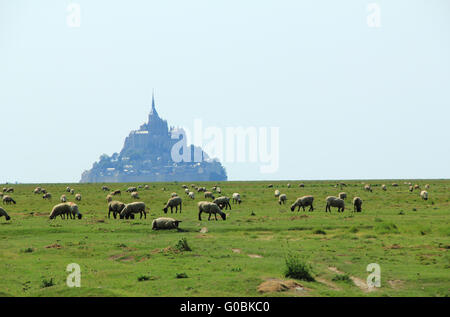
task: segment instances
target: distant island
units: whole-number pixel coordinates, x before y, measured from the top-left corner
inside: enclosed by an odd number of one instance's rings
[[[167,121],[160,118],[156,110],[154,96],[152,96],[152,107],[148,119],[148,123],[143,124],[139,130],[132,131],[126,139],[122,150],[110,156],[103,154],[98,161],[94,163],[91,169],[83,172],[79,183],[124,182],[155,182],[178,181],[227,181],[226,171],[219,161],[210,159],[201,148],[190,145],[191,161],[185,161],[175,162],[172,158],[171,152],[174,145],[184,139],[184,133],[173,140],[172,133],[176,128],[168,128]],[[202,159],[198,162],[194,161],[194,154],[200,151]]]

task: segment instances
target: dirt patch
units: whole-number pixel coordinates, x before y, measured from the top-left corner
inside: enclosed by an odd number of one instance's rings
[[[206,227],[202,227],[200,231],[200,233],[204,234],[208,232],[208,228]]]
[[[50,248],[61,249],[62,247],[62,246],[56,243],[51,245],[45,246],[45,248]]]
[[[241,253],[242,251],[243,250],[239,249],[236,248],[231,250],[235,253]]]
[[[153,249],[155,250],[151,251],[151,254],[163,253],[164,254],[173,253],[177,253],[181,252],[177,249],[170,246],[168,246],[168,247],[160,249]]]
[[[247,255],[251,258],[263,258],[263,256],[256,254],[249,254]]]
[[[288,219],[292,220],[295,220],[304,218],[308,218],[310,216],[306,215],[302,214],[304,215],[294,216],[293,216]]]
[[[388,283],[392,288],[396,289],[400,288],[404,285],[404,281],[398,280],[389,280]]]
[[[129,262],[134,260],[135,258],[132,256],[126,256],[126,254],[119,254],[108,257],[111,260],[119,260],[125,262]]]
[[[307,290],[300,284],[295,281],[291,280],[281,281],[283,280],[274,279],[270,279],[262,283],[257,287],[257,291],[260,293],[282,292],[291,291],[298,291],[303,292]]]
[[[356,286],[362,290],[364,292],[371,292],[376,290],[376,288],[372,287],[368,287],[367,282],[359,278],[358,277],[350,276],[350,278]],[[328,267],[329,270],[338,274],[345,274],[344,272],[340,271],[335,267]]]
[[[204,234],[200,234],[195,237],[197,238],[212,238],[212,236],[210,235]]]
[[[399,249],[403,248],[401,246],[397,244],[392,244],[394,245],[384,247],[385,250],[392,249]]]

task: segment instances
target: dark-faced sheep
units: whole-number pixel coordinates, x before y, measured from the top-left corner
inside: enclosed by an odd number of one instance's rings
[[[341,199],[345,200],[347,198],[347,194],[344,192],[342,192],[338,194],[338,197]]]
[[[67,202],[67,198],[66,195],[61,195],[60,200],[63,204],[64,203]]]
[[[281,194],[279,190],[278,189],[274,191],[274,195],[276,198],[280,196],[280,194]]]
[[[131,198],[136,199],[140,199],[138,192],[131,192]]]
[[[69,202],[65,203],[61,203],[53,207],[49,217],[50,219],[54,219],[58,216],[59,216],[63,219],[67,218],[68,219],[74,219],[76,218],[81,219],[83,215],[79,212],[78,207],[75,203]]]
[[[161,218],[154,219],[152,223],[152,230],[163,230],[178,229],[178,224],[183,221],[177,220],[176,220],[172,218],[160,217]]]
[[[109,191],[111,190],[106,186],[102,186],[102,191],[106,191],[104,192]]]
[[[173,213],[173,208],[177,209],[176,210],[175,212],[177,213],[178,209],[178,205],[180,208],[180,214],[182,211],[182,199],[179,197],[178,196],[170,198],[166,204],[163,209],[164,213],[167,213],[168,211],[169,206],[171,210],[171,213]]]
[[[232,198],[233,203],[236,203],[241,204],[241,197],[239,193],[233,193]]]
[[[120,214],[120,219],[124,219],[124,218],[128,219],[128,217],[132,217],[132,215],[139,213],[140,213],[140,217],[142,220],[142,216],[143,214],[146,219],[145,203],[141,202],[134,202],[132,203],[126,204]]]
[[[299,211],[302,206],[303,210],[304,211],[305,211],[305,207],[308,206],[310,206],[309,211],[313,211],[314,209],[313,205],[314,199],[314,197],[310,195],[308,195],[296,199],[296,200],[291,206],[291,211],[294,211],[297,206],[298,208],[297,212],[298,211]]]
[[[336,207],[338,208],[338,212],[343,212],[345,209],[345,204],[344,200],[334,196],[328,196],[326,199],[326,213],[327,211],[331,212],[331,207]]]
[[[52,196],[50,193],[47,193],[43,195],[42,198],[44,199],[51,200]]]
[[[80,195],[79,193],[75,195],[75,200],[77,201],[81,201],[82,198],[81,193]]]
[[[201,213],[205,213],[209,214],[208,221],[212,217],[210,216],[214,214],[215,220],[217,220],[217,213],[221,216],[223,220],[226,220],[226,215],[217,204],[205,201],[202,201],[198,203],[198,206],[199,211],[198,218],[200,222],[201,220]]]
[[[421,190],[420,197],[423,199],[421,200],[426,200],[424,201],[428,200],[428,192],[424,190],[422,192]]]
[[[287,198],[286,194],[282,194],[280,195],[279,196],[279,202],[280,206],[281,204],[285,204],[287,200]]]
[[[117,190],[113,191],[110,195],[114,196],[119,195],[121,195],[121,191],[120,190]]]
[[[222,196],[217,198],[212,202],[218,205],[221,209],[225,208],[227,210],[229,206],[230,210],[231,210],[230,198],[225,196]]]
[[[353,212],[361,212],[362,210],[362,199],[359,197],[354,197],[353,200],[353,204],[354,208]]]
[[[3,202],[3,204],[16,204],[16,202],[13,198],[8,195],[5,195],[2,200]]]
[[[135,187],[130,187],[128,188],[127,188],[126,192],[130,192],[129,193],[133,192],[137,192],[137,188]]]
[[[372,192],[372,189],[370,184],[366,184],[364,187],[364,190],[371,192]]]
[[[205,192],[204,194],[204,198],[208,198],[215,199],[214,194],[213,196],[212,192]]]
[[[9,215],[7,214],[6,210],[0,207],[0,217],[4,216],[7,221],[9,221],[11,219]]]
[[[125,204],[119,201],[111,201],[108,205],[108,218],[110,218],[111,211],[113,214],[114,219],[116,219],[117,214],[120,214],[125,207]]]
[[[188,194],[189,198],[194,199],[195,199],[195,193],[193,192],[189,192]]]

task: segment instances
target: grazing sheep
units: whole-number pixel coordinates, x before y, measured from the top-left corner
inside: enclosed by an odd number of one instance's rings
[[[148,190],[149,189],[149,185],[145,185],[144,188],[146,190]]]
[[[111,193],[112,196],[121,195],[121,191],[120,190],[116,190]]]
[[[102,186],[102,190],[106,192],[106,191],[110,191],[110,189],[106,186]]]
[[[392,186],[394,187],[398,187],[398,184],[397,183],[393,183]]]
[[[424,190],[422,192],[421,190],[420,197],[423,199],[421,200],[426,200],[424,201],[428,200],[428,192]]]
[[[178,229],[178,226],[181,221],[173,219],[174,218],[159,217],[161,218],[154,219],[152,223],[152,230],[167,229],[165,230],[172,229]]]
[[[4,187],[2,191],[5,192],[6,192],[7,188]]]
[[[67,198],[66,195],[61,195],[60,200],[63,204],[64,203],[67,202]]]
[[[273,188],[273,184],[269,184],[268,187],[269,188]]]
[[[305,186],[306,185],[302,183],[300,184],[299,185],[300,188],[304,188]]]
[[[140,218],[142,218],[142,213],[146,219],[145,203],[141,202],[134,202],[132,203],[126,204],[120,214],[120,219],[122,219],[130,217],[134,214],[140,213]]]
[[[0,217],[4,216],[7,221],[11,219],[9,215],[7,214],[6,210],[0,207]]]
[[[46,194],[47,192],[48,191],[44,188],[41,189],[41,194]]]
[[[384,183],[381,187],[383,191],[386,191],[387,189],[386,185]]]
[[[353,212],[361,212],[362,210],[362,199],[359,197],[354,197],[353,200],[353,204],[354,208]]]
[[[113,199],[112,195],[110,194],[109,193],[106,197],[106,200],[108,203],[112,201]]]
[[[120,214],[125,207],[125,204],[119,201],[111,201],[108,205],[108,218],[110,218],[111,211],[113,214],[114,219],[116,219],[117,214]]]
[[[193,192],[189,192],[188,196],[192,199],[195,199],[195,193]]]
[[[275,190],[274,195],[276,196],[274,197],[279,197],[281,193],[280,192],[279,190]]]
[[[239,193],[233,193],[232,198],[233,203],[236,203],[241,204],[241,197]]]
[[[71,202],[66,202],[68,203],[61,203],[57,205],[54,206],[51,212],[49,218],[51,219],[55,219],[58,215],[59,217],[60,215],[62,219],[68,218],[66,219],[75,219],[76,217],[81,220],[82,216],[82,215],[79,211],[77,205]]]
[[[197,192],[206,192],[206,187],[199,187],[197,190]]]
[[[338,194],[338,197],[341,199],[345,200],[347,198],[347,194],[344,192],[342,192]]]
[[[70,187],[66,187],[66,192],[69,192],[70,194],[71,188]]]
[[[199,212],[198,217],[199,221],[201,221],[201,213],[208,213],[209,215],[208,220],[210,220],[212,214],[214,214],[215,218],[216,221],[217,219],[217,213],[221,216],[223,220],[226,220],[226,215],[217,204],[205,201],[202,201],[198,203]]]
[[[6,191],[6,193],[14,193],[14,188],[8,188]]]
[[[187,187],[185,190],[185,194],[188,195],[190,191],[189,190]]]
[[[138,192],[132,192],[131,194],[131,198],[136,199],[140,199],[139,196]]]
[[[80,195],[79,193],[75,195],[75,200],[77,201],[81,201],[82,198],[81,193]]]
[[[180,214],[182,211],[182,199],[179,197],[178,196],[170,198],[163,209],[164,213],[167,213],[168,211],[169,206],[171,210],[171,213],[173,213],[173,209],[175,206],[176,210],[176,214],[178,210],[178,206],[180,206]]]
[[[70,192],[70,194],[74,195],[75,194],[75,190],[73,189],[71,189]]]
[[[204,194],[204,198],[208,198],[215,199],[214,194],[213,196],[212,192],[205,192]]]
[[[345,204],[344,200],[334,196],[328,196],[326,199],[326,213],[327,211],[331,212],[331,207],[336,207],[338,208],[338,212],[343,212],[345,209]]]
[[[41,187],[36,187],[33,192],[35,194],[41,194]]]
[[[291,188],[291,184],[289,182],[287,185],[288,188]]]
[[[46,193],[41,197],[44,199],[51,200],[52,196],[50,193]]]
[[[13,198],[8,195],[5,195],[2,200],[3,202],[3,204],[12,204],[10,203],[16,204],[16,202]]]
[[[414,189],[412,185],[410,186],[409,187],[409,191],[412,192],[413,192]]]
[[[217,198],[212,202],[216,204],[222,209],[225,207],[226,211],[227,210],[229,206],[230,210],[231,210],[230,198],[229,198],[225,196],[222,196]]]
[[[310,207],[309,211],[313,211],[314,209],[313,205],[314,197],[310,195],[306,196],[304,196],[296,199],[296,200],[291,206],[291,212],[292,210],[293,212],[298,205],[298,212],[300,209],[300,207],[302,207],[304,212],[306,206],[310,206]]]
[[[414,189],[419,190],[420,190],[420,186],[417,184],[415,184],[414,187]]]
[[[182,185],[182,188],[187,189],[188,189],[188,186],[186,185]]]
[[[127,192],[131,192],[129,193],[133,192],[137,192],[137,188],[135,187],[130,187],[125,191]]]
[[[285,204],[287,200],[287,198],[286,194],[281,194],[279,197],[279,202],[280,206],[281,204]]]
[[[430,187],[429,183],[428,185],[427,183],[425,186],[425,189],[429,189]]]
[[[172,199],[173,197],[177,197],[179,195],[177,193],[173,192],[171,194]]]
[[[218,186],[216,190],[218,192],[216,193],[220,193],[218,194],[222,193],[221,190],[220,186],[219,188]]]
[[[372,192],[372,189],[370,184],[366,184],[364,187],[364,190],[371,192]]]

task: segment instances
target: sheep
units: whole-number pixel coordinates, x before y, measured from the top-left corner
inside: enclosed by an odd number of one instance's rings
[[[193,192],[189,192],[188,196],[192,199],[195,199],[195,193]]]
[[[3,202],[3,204],[12,204],[10,203],[16,204],[16,202],[11,196],[7,195],[5,195],[2,200]]]
[[[2,191],[5,192],[6,192],[7,188],[4,187]]]
[[[112,195],[110,194],[109,193],[106,197],[106,200],[108,203],[112,201],[113,199]]]
[[[212,202],[216,204],[222,209],[225,207],[225,209],[228,209],[229,206],[230,210],[231,210],[230,198],[223,196],[217,198]]]
[[[41,194],[41,187],[36,187],[33,192],[35,194]]]
[[[285,204],[287,200],[287,198],[286,194],[281,194],[279,197],[279,202],[280,206],[281,204]]]
[[[204,194],[204,198],[208,198],[215,199],[214,194],[213,196],[212,192],[205,192]]]
[[[398,187],[398,184],[396,183],[392,183],[393,188],[394,187]]]
[[[219,192],[219,194],[222,193],[220,186],[219,188],[218,186],[216,190],[218,194]]]
[[[199,187],[197,190],[197,192],[206,192],[206,188],[204,187]]]
[[[413,192],[414,189],[413,186],[409,186],[409,191],[412,192]]]
[[[144,214],[144,218],[146,218],[145,203],[141,202],[134,202],[132,203],[126,204],[120,214],[120,219],[129,218],[127,217],[135,216],[132,214],[140,213],[140,217],[142,220],[142,214]]]
[[[111,193],[112,196],[121,195],[121,191],[120,190],[116,190],[112,192]]]
[[[384,183],[381,187],[383,191],[386,191],[387,189],[386,185]]]
[[[293,212],[298,205],[298,212],[300,209],[300,207],[302,207],[304,212],[306,206],[310,206],[309,211],[314,211],[313,203],[314,201],[314,197],[310,195],[305,196],[301,197],[300,197],[296,199],[296,200],[291,206],[291,212],[292,210]]]
[[[288,188],[291,188],[291,184],[289,182],[287,185]]]
[[[108,205],[108,218],[110,218],[111,211],[113,214],[114,219],[116,219],[117,214],[120,214],[124,208],[125,206],[125,204],[119,201],[111,201]]]
[[[137,192],[137,188],[135,187],[130,187],[125,191],[127,192],[131,192],[129,193],[133,192]]]
[[[331,212],[331,207],[336,207],[338,208],[338,212],[343,212],[345,209],[345,204],[344,200],[334,196],[328,196],[326,199],[326,213],[327,211]]]
[[[51,200],[52,196],[50,193],[47,193],[43,195],[42,198],[45,199]]]
[[[11,219],[9,215],[7,214],[6,210],[0,207],[0,217],[4,216],[7,221],[9,221]]]
[[[66,195],[61,195],[60,200],[63,204],[64,203],[67,202],[67,198]]]
[[[58,216],[59,216],[63,219],[68,218],[75,219],[77,216],[79,220],[80,219],[82,218],[82,214],[79,212],[78,207],[76,204],[69,202],[65,203],[61,203],[57,205],[54,206],[51,212],[49,217],[50,219],[54,219]]]
[[[204,213],[208,213],[209,215],[208,220],[210,220],[212,214],[214,214],[215,220],[217,220],[217,213],[221,216],[223,220],[226,220],[226,215],[217,204],[205,201],[202,201],[198,203],[198,206],[199,211],[198,218],[200,222],[201,220],[201,214]]]
[[[420,186],[417,184],[415,184],[414,187],[414,189],[420,190]]]
[[[185,194],[188,195],[190,191],[188,191],[190,190],[186,188],[185,190]]]
[[[428,192],[424,190],[422,192],[421,190],[420,197],[423,199],[421,200],[426,200],[424,201],[428,200]]]
[[[172,218],[160,217],[161,218],[154,219],[152,223],[152,230],[167,229],[178,229],[178,224],[183,221],[177,220],[176,220]]]
[[[82,197],[81,194],[77,193],[75,196],[75,200],[77,201],[81,201]]]
[[[47,192],[48,191],[44,188],[41,189],[41,194],[46,194]]]
[[[345,200],[347,198],[347,194],[344,192],[342,192],[338,194],[338,197],[341,199]]]
[[[188,189],[188,186],[186,185],[182,185],[183,190],[184,189]]]
[[[179,196],[178,195],[176,192],[172,192],[171,195],[172,198],[175,197]]]
[[[425,186],[425,189],[429,189],[430,187],[429,183],[428,185],[427,183]]]
[[[171,209],[171,213],[173,213],[173,209],[175,206],[176,210],[176,214],[178,210],[178,206],[180,206],[180,214],[182,211],[182,199],[179,197],[178,196],[170,198],[163,209],[164,213],[167,213],[168,211],[168,207],[172,208]]]
[[[145,185],[144,188],[146,190],[148,190],[149,189],[149,185]]]
[[[302,183],[300,184],[299,185],[300,188],[304,188],[305,186],[306,185]]]
[[[281,194],[279,190],[278,189],[274,191],[274,194],[276,198],[280,196],[280,194]]]
[[[366,184],[364,187],[364,190],[371,192],[372,192],[372,189],[370,184]]]
[[[104,192],[109,191],[111,190],[106,186],[102,186],[102,191],[106,191]]]
[[[138,192],[132,192],[131,194],[131,198],[136,199],[140,199],[139,196]]]
[[[74,195],[75,194],[75,190],[73,189],[71,189],[70,192],[70,194]]]
[[[7,188],[6,193],[14,193],[14,188]]]
[[[353,212],[361,212],[362,210],[362,199],[359,197],[354,197],[353,200],[353,204],[354,208]]]
[[[239,193],[233,193],[232,198],[233,203],[236,203],[241,204],[241,197]]]
[[[70,187],[66,187],[66,192],[70,193],[71,189]]]
[[[269,184],[268,187],[269,188],[273,188],[273,184]]]

